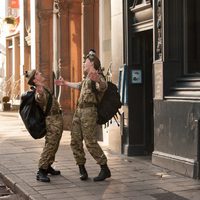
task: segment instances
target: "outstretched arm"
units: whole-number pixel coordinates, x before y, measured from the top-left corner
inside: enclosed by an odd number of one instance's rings
[[[81,88],[81,82],[67,82],[66,80],[66,85],[72,88],[79,89]]]
[[[65,81],[62,77],[59,79],[55,80],[55,84],[59,86],[67,86],[71,88],[80,89],[81,87],[81,82],[71,82]]]

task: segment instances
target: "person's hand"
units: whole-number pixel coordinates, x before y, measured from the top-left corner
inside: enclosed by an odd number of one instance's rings
[[[36,87],[36,92],[40,94],[42,94],[44,91],[43,86],[39,85],[37,86]]]
[[[90,79],[91,80],[96,82],[100,82],[100,77],[97,70],[91,70],[89,74],[88,75]]]
[[[65,80],[61,77],[58,79],[54,80],[54,83],[59,86],[65,85]]]

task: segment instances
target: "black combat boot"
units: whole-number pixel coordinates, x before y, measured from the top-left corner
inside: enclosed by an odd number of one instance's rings
[[[58,170],[56,170],[50,166],[49,166],[47,170],[47,174],[48,173],[52,175],[60,175],[62,173]]]
[[[39,172],[38,170],[36,178],[38,181],[45,182],[50,182],[50,179],[47,175],[47,170],[41,169],[39,169]]]
[[[87,180],[88,178],[88,174],[86,170],[84,165],[79,165],[80,177],[81,180]]]
[[[111,173],[109,168],[108,167],[106,163],[105,165],[101,165],[101,169],[99,175],[92,180],[97,181],[102,181],[106,179],[107,178],[111,177]]]

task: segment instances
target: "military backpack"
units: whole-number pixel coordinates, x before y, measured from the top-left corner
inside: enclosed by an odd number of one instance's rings
[[[39,139],[45,136],[46,134],[46,124],[45,120],[51,108],[52,104],[52,97],[48,90],[46,88],[45,90],[49,93],[49,97],[47,105],[46,111],[44,112],[36,101],[35,98],[35,88],[32,88],[32,90],[30,90],[21,95],[21,99],[20,104],[19,113],[24,124],[26,128],[30,134],[34,139]]]
[[[109,81],[107,81],[108,86],[100,102],[98,102],[97,107],[98,118],[97,123],[101,125],[106,123],[114,117],[118,125],[119,125],[116,119],[117,118],[117,114],[120,114],[119,109],[121,108],[122,104],[120,100],[120,94],[119,94],[117,86],[113,83]],[[97,98],[97,95],[96,96]]]

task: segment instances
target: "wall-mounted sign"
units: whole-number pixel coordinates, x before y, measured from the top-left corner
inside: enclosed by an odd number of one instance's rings
[[[132,70],[131,73],[131,83],[135,84],[139,84],[142,83],[142,71],[137,69],[138,70]]]
[[[127,75],[128,71],[128,67],[125,63],[122,67],[120,67],[119,71],[119,75],[118,90],[120,94],[120,99],[123,105],[128,103],[128,94],[127,89],[128,91],[127,87],[128,89],[128,80]]]

